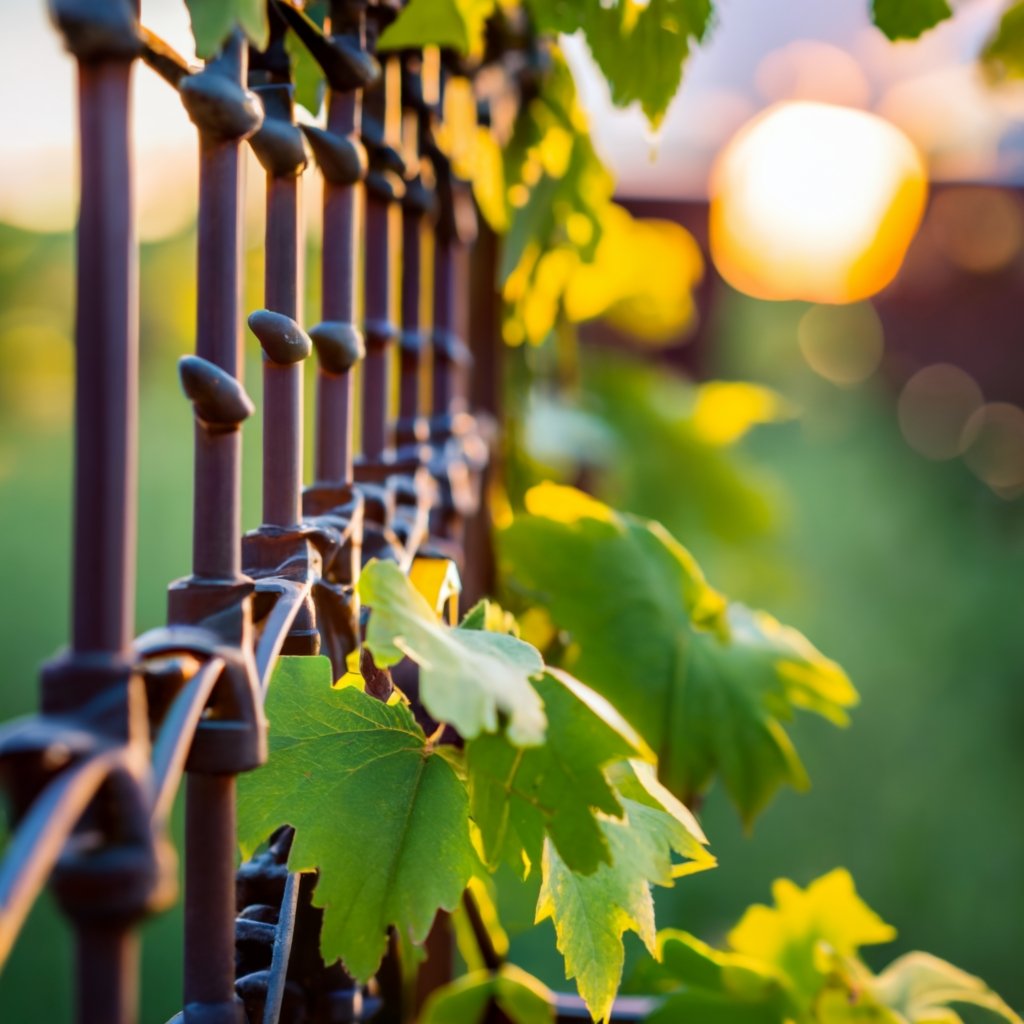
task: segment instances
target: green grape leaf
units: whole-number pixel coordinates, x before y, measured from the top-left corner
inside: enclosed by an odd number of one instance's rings
[[[653,757],[642,740],[607,701],[565,673],[551,669],[534,683],[543,700],[549,725],[544,745],[525,749],[515,747],[501,734],[480,736],[467,744],[466,757],[472,815],[480,829],[485,860],[493,867],[503,860],[522,869],[525,854],[527,866],[539,863],[545,834],[549,836],[569,870],[588,874],[610,858],[607,841],[594,812],[618,816],[622,809],[602,769],[612,762],[631,757]]]
[[[717,774],[748,823],[783,782],[805,787],[807,775],[780,721],[805,708],[841,725],[857,696],[845,674],[799,634],[763,614],[725,603],[708,585],[691,555],[657,524],[615,511],[574,489],[544,483],[526,494],[527,515],[518,515],[500,536],[501,559],[508,586],[528,603],[545,608],[556,627],[569,632],[571,639],[564,666],[612,702],[658,754],[660,778],[685,801],[704,791]]]
[[[270,722],[270,758],[264,767],[238,779],[238,835],[244,856],[249,856],[277,827],[287,824],[296,828],[288,863],[291,871],[319,871],[313,902],[324,909],[320,951],[328,964],[340,958],[351,975],[364,982],[374,974],[386,948],[388,926],[395,926],[413,944],[425,940],[438,909],[452,910],[479,864],[470,839],[467,790],[445,757],[439,757],[404,704],[386,705],[352,687],[333,689],[329,659],[309,657],[281,658],[269,690],[266,709]]]
[[[511,1024],[550,1024],[554,1019],[553,997],[549,990],[538,980],[515,966],[506,964],[494,972],[484,970],[471,972],[432,993],[423,1008],[418,1024],[484,1024],[490,1006],[496,1006]]]
[[[1011,3],[1003,13],[995,32],[987,42],[982,54],[983,67],[991,79],[997,82],[1024,78],[1024,0]]]
[[[711,0],[650,0],[645,5],[631,0],[620,0],[612,4],[594,4],[589,7],[583,26],[587,42],[597,64],[608,82],[613,102],[621,108],[638,102],[653,127],[657,127],[680,86],[684,66],[692,46],[701,42],[710,23],[712,11]]]
[[[659,962],[645,961],[640,976],[648,991],[669,991],[671,996],[647,1019],[649,1024],[670,1024],[682,1020],[698,1020],[703,1024],[784,1024],[794,1016],[781,978],[775,972],[756,961],[737,954],[716,950],[684,931],[666,930],[658,933],[657,953]]]
[[[714,866],[714,860],[704,849],[705,838],[693,817],[675,801],[659,802],[660,791],[644,764],[623,767],[619,794],[624,813],[622,820],[603,818],[601,824],[613,859],[588,876],[571,872],[550,840],[545,842],[542,863],[542,882],[536,910],[536,922],[551,918],[555,928],[557,947],[564,957],[567,978],[575,978],[580,993],[595,1020],[608,1018],[621,978],[624,960],[623,939],[626,930],[636,932],[652,954],[657,951],[651,884],[671,887],[678,876]],[[692,860],[679,866],[673,862],[673,852]],[[642,799],[635,800],[623,795],[623,790]]]
[[[987,1016],[1011,1024],[1022,1024],[1021,1017],[980,979],[932,955],[913,951],[892,962],[872,983],[873,993],[880,1003],[899,1014],[910,1024],[936,1024],[947,1020],[952,1024],[960,1024],[960,1017],[949,1009],[957,1005],[971,1005],[987,1012]]]
[[[755,905],[749,908],[728,937],[729,945],[737,952],[770,967],[784,976],[801,1005],[809,1007],[822,989],[836,958],[855,958],[861,946],[890,942],[895,938],[896,932],[860,899],[848,870],[837,869],[813,881],[805,890],[786,879],[777,880],[772,887],[775,906]]]
[[[484,24],[495,8],[496,0],[411,0],[391,25],[387,27],[378,40],[378,49],[383,51],[434,46],[453,49],[464,54],[475,53],[481,50]]]
[[[694,540],[708,536],[734,544],[770,535],[777,521],[769,480],[758,466],[749,464],[735,446],[755,426],[793,418],[793,410],[772,390],[741,382],[719,381],[695,385],[646,359],[626,358],[620,355],[586,353],[578,402],[531,396],[524,440],[526,451],[538,465],[531,482],[554,477],[570,483],[584,470],[598,494],[614,496],[614,505],[663,524],[673,535]],[[610,294],[607,283],[598,290]]]
[[[613,102],[619,107],[639,102],[652,125],[657,126],[680,85],[683,69],[692,47],[702,41],[711,22],[712,0],[651,0],[645,3],[634,0],[615,0],[601,4],[578,0],[527,0],[527,5],[539,31],[557,33],[570,33],[582,30],[595,61],[609,85]]]
[[[186,0],[198,57],[207,60],[215,56],[225,41],[237,27],[241,28],[252,43],[259,49],[265,49],[269,40],[269,27],[265,0]]]
[[[592,145],[585,116],[578,104],[572,74],[558,51],[551,51],[552,65],[544,78],[540,94],[520,110],[511,139],[504,151],[503,178],[508,199],[506,232],[499,273],[508,310],[503,329],[508,342],[539,344],[549,335],[559,318],[566,290],[577,267],[593,259],[600,240],[604,215],[610,205],[614,183]]]
[[[877,27],[891,40],[913,39],[950,17],[953,13],[947,0],[872,0],[872,16]]]
[[[454,629],[443,624],[396,564],[374,560],[363,569],[358,586],[361,601],[371,609],[365,641],[379,667],[392,666],[407,656],[420,667],[420,695],[426,709],[436,720],[451,724],[467,741],[485,732],[495,732],[499,726],[499,714],[508,716],[506,734],[516,746],[539,745],[544,739],[546,720],[541,700],[529,679],[543,669],[542,658],[534,648],[513,636],[471,629]]]
[[[315,117],[319,115],[326,89],[326,80],[322,69],[295,32],[289,29],[285,36],[285,47],[290,59],[295,87],[295,101],[306,109]],[[327,4],[322,0],[311,0],[302,10],[319,28],[323,28],[326,20]]]
[[[465,615],[459,625],[460,629],[483,630],[491,632],[502,633],[517,637],[519,636],[518,625],[514,615],[506,611],[497,603],[485,598],[477,602]]]

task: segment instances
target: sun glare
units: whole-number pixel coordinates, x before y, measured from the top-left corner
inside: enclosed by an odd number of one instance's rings
[[[894,278],[922,217],[927,189],[925,165],[910,140],[891,124],[874,115],[854,109],[813,102],[791,102],[772,107],[745,126],[721,153],[711,174],[711,252],[718,270],[733,287],[759,298],[834,303],[852,302],[874,295]]]

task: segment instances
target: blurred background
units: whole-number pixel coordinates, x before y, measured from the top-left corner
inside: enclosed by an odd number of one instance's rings
[[[565,41],[601,154],[617,174],[619,196],[634,213],[682,224],[699,245],[703,270],[692,318],[682,332],[652,330],[648,309],[619,309],[610,322],[586,326],[573,398],[530,395],[510,480],[541,475],[586,481],[612,504],[660,519],[696,554],[715,586],[796,626],[847,669],[864,698],[847,733],[814,721],[796,722],[795,735],[814,785],[808,794],[783,793],[746,836],[719,792],[711,792],[702,817],[721,867],[659,897],[659,921],[716,940],[781,875],[805,883],[839,864],[850,868],[865,899],[899,930],[897,945],[870,959],[885,962],[903,949],[924,948],[984,977],[1016,1007],[1024,1006],[1024,812],[1024,638],[1018,604],[1024,565],[1024,344],[1024,100],[987,82],[976,61],[1002,6],[988,0],[958,3],[956,17],[915,43],[891,44],[869,25],[864,0],[719,0],[716,29],[688,66],[684,86],[655,137],[638,113],[613,111],[581,43]],[[74,178],[73,70],[38,5],[0,5],[0,36],[20,59],[0,64],[0,332],[0,589],[1,719],[35,709],[38,665],[64,643],[67,628],[70,540]],[[166,583],[188,571],[192,417],[176,386],[175,360],[193,348],[196,168],[195,137],[173,92],[148,72],[137,75],[134,121],[141,233],[142,377],[138,629],[163,623]],[[49,900],[43,900],[0,980],[5,1023],[67,1019],[69,943]],[[143,1020],[167,1019],[180,999],[179,911],[146,926]],[[187,14],[178,0],[143,0],[143,20],[182,52],[190,52]],[[246,431],[246,526],[258,520],[258,422]],[[561,982],[542,933],[517,939],[521,952],[551,985]],[[262,305],[260,252],[248,250],[246,309]],[[315,217],[307,271],[309,312],[318,310]],[[249,240],[260,239],[260,181],[252,173]]]

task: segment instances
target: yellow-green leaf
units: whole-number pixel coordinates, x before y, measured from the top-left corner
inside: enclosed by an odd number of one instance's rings
[[[418,49],[427,46],[450,48],[464,54],[477,52],[482,46],[483,25],[494,9],[496,0],[412,0],[381,35],[377,45],[380,50]]]
[[[553,996],[541,982],[513,965],[506,964],[494,972],[482,970],[471,972],[432,993],[425,1005],[419,1018],[419,1024],[483,1024],[489,1007],[493,1005],[504,1014],[504,1019],[514,1024],[549,1024],[554,1019]]]
[[[795,995],[806,1008],[814,1001],[833,967],[834,957],[855,958],[862,946],[892,941],[897,933],[860,899],[848,870],[836,869],[802,889],[789,880],[779,879],[773,885],[774,906],[756,905],[750,907],[728,937],[729,944],[737,952],[771,967],[788,979]]]
[[[670,887],[679,875],[713,866],[715,861],[704,849],[705,837],[690,813],[669,797],[663,803],[658,797],[663,794],[646,774],[647,765],[625,766],[620,774],[619,796],[625,813],[621,821],[606,817],[601,823],[611,854],[611,863],[599,867],[592,875],[579,875],[568,868],[550,841],[545,843],[542,865],[542,883],[536,910],[537,922],[551,918],[555,927],[557,947],[564,957],[567,977],[576,979],[578,990],[596,1021],[608,1018],[621,979],[624,957],[622,940],[626,931],[636,932],[652,954],[657,950],[651,884]],[[676,864],[673,854],[690,859],[690,864]]]
[[[520,593],[527,605],[545,607],[555,625],[571,636],[564,666],[612,702],[658,754],[660,778],[686,803],[719,776],[744,818],[750,821],[782,783],[806,786],[805,770],[782,724],[799,709],[813,711],[839,724],[857,695],[843,672],[799,634],[766,615],[727,603],[709,587],[691,555],[657,524],[617,512],[572,488],[544,484],[526,494],[527,515],[518,515],[500,536],[502,562],[509,586]]]
[[[252,43],[259,49],[265,48],[269,39],[269,29],[265,0],[186,0],[196,46],[196,55],[203,60],[215,57],[222,45],[236,28],[241,28]]]
[[[391,666],[407,656],[420,667],[420,694],[424,707],[437,720],[451,724],[466,740],[498,730],[501,716],[508,716],[506,735],[515,746],[538,745],[544,741],[546,722],[542,701],[529,679],[543,669],[543,661],[535,648],[509,635],[476,630],[451,628],[443,623],[394,562],[373,561],[364,568],[358,585],[361,601],[371,609],[365,640],[379,666]]]

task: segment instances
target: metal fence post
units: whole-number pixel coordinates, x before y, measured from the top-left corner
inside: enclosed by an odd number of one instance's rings
[[[179,87],[187,111],[199,129],[200,161],[197,339],[197,353],[239,382],[242,374],[240,304],[242,163],[240,145],[261,123],[262,113],[256,98],[244,89],[248,53],[239,32],[201,73],[183,78]],[[184,1013],[186,1024],[241,1024],[245,1014],[234,990],[234,956],[235,774],[223,771],[206,771],[192,760],[189,765],[186,807],[185,873],[185,952]],[[236,428],[220,436],[232,439],[218,464],[197,460],[195,542],[197,552],[205,549],[215,523],[220,527],[208,572],[229,584],[238,578],[240,561],[240,435]],[[209,488],[223,495],[220,516],[201,516],[198,497]],[[204,435],[196,433],[201,449]]]

